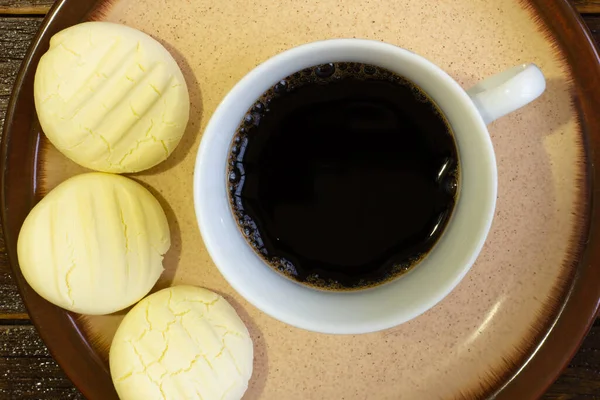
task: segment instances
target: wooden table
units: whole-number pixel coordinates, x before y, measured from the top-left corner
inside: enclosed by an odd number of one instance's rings
[[[83,399],[83,397],[61,371],[38,336],[30,321],[11,276],[3,241],[0,234],[0,399]],[[13,84],[30,42],[54,0],[0,0],[0,127],[3,123]],[[600,399],[600,320],[598,320],[568,368],[547,392],[543,399]],[[600,45],[600,0],[572,0],[583,15],[596,40]]]

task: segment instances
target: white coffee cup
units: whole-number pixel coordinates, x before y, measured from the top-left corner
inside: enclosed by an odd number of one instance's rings
[[[197,218],[205,244],[215,264],[234,289],[260,310],[281,321],[300,328],[325,333],[354,334],[371,332],[393,327],[422,314],[444,298],[463,278],[479,255],[491,225],[495,208],[497,185],[497,172],[494,152],[486,124],[533,101],[545,90],[545,80],[540,70],[532,64],[518,66],[488,79],[466,91],[444,71],[426,59],[407,50],[381,42],[353,39],[334,39],[302,45],[275,56],[248,73],[229,93],[217,108],[204,132],[196,162],[194,181],[194,199]],[[426,257],[408,273],[391,282],[373,288],[351,292],[326,292],[304,286],[277,273],[255,254],[240,232],[232,214],[227,193],[226,164],[232,139],[243,117],[262,94],[279,81],[302,69],[330,62],[355,62],[376,65],[403,76],[421,88],[437,103],[452,127],[458,148],[461,172],[458,200],[452,217],[442,237]]]

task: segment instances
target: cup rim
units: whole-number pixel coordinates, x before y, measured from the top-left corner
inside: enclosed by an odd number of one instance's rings
[[[249,302],[268,315],[290,325],[316,332],[342,334],[355,334],[373,332],[393,327],[416,317],[434,306],[451,292],[465,276],[478,256],[490,230],[496,203],[497,183],[497,174],[495,157],[491,140],[482,118],[467,93],[444,71],[426,59],[408,50],[387,43],[362,39],[330,39],[301,45],[277,54],[256,67],[243,77],[228,93],[217,107],[205,129],[197,155],[194,173],[194,203],[198,223],[206,248],[215,264],[223,276],[234,289]],[[215,226],[225,222],[215,220],[218,216],[213,214],[204,204],[202,197],[206,190],[219,190],[220,184],[211,184],[202,174],[207,156],[214,151],[212,144],[217,135],[227,136],[227,144],[231,143],[235,130],[224,135],[219,126],[228,113],[229,109],[243,92],[258,79],[276,66],[285,65],[286,62],[304,57],[309,64],[310,55],[316,50],[362,48],[365,46],[386,55],[391,52],[416,62],[423,68],[440,77],[455,97],[468,112],[468,116],[482,138],[489,173],[485,209],[478,227],[478,239],[473,239],[470,255],[462,267],[447,280],[440,284],[435,296],[420,304],[414,306],[412,312],[399,313],[367,323],[350,323],[334,324],[316,323],[305,316],[295,315],[281,311],[277,304],[273,304],[258,294],[257,290],[249,290],[247,285],[236,275],[235,266],[230,265],[221,245],[215,238]],[[255,255],[266,270],[300,287],[306,292],[316,290],[296,283],[276,273]],[[303,68],[293,68],[293,71],[282,71],[280,79],[275,79],[263,92],[281,79]],[[225,179],[222,180],[223,198],[233,221],[225,188]],[[392,283],[361,291],[351,292],[353,294],[378,290]],[[346,292],[326,292],[335,296],[349,296]],[[235,224],[235,232],[228,232],[242,236]],[[225,161],[222,166],[224,174],[226,167]],[[244,116],[241,114],[236,127]],[[246,107],[244,113],[251,107]],[[308,66],[320,64],[314,63]]]

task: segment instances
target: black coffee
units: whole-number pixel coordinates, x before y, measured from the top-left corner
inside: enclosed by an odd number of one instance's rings
[[[384,283],[406,272],[429,252],[443,233],[454,207],[459,177],[457,149],[450,128],[437,107],[418,87],[392,72],[370,65],[354,63],[335,63],[303,70],[282,81],[265,93],[248,113],[239,128],[230,149],[228,172],[229,198],[241,231],[255,251],[276,270],[299,282],[322,289],[339,290],[358,289]]]

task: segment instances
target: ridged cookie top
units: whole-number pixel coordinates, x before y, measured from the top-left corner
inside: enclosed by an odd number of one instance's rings
[[[160,205],[150,192],[133,180],[117,175],[98,173],[89,173],[76,176],[60,184],[39,202],[27,217],[20,231],[18,242],[18,257],[22,273],[31,287],[45,299],[67,310],[92,315],[112,313],[130,306],[147,294],[154,285],[163,271],[162,260],[170,245],[170,237],[167,219]]]
[[[189,95],[185,80],[178,65],[171,55],[161,44],[141,31],[126,26],[105,22],[89,22],[67,28],[52,37],[49,50],[42,56],[35,74],[34,95],[36,109],[43,131],[51,142],[65,155],[82,166],[99,171],[119,173],[142,171],[164,161],[178,144],[185,130],[189,116]]]

